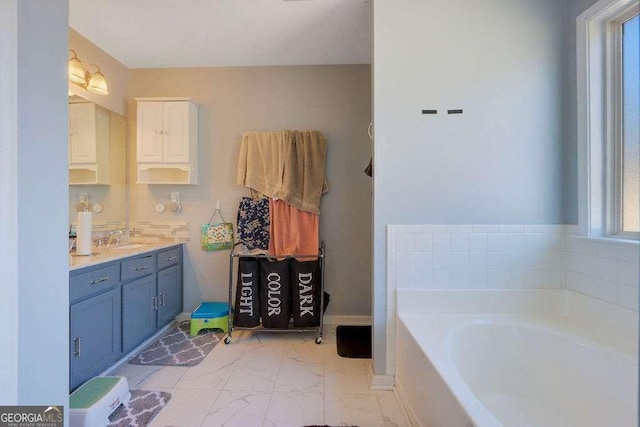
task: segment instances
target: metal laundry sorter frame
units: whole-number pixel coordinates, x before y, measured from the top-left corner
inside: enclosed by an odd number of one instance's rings
[[[316,254],[289,254],[276,256],[263,254],[257,254],[253,255],[236,252],[236,248],[241,244],[236,243],[230,253],[229,260],[229,286],[228,290],[229,302],[228,331],[224,340],[225,344],[229,344],[232,339],[232,334],[234,329],[241,330],[278,332],[317,332],[317,336],[315,340],[316,344],[321,344],[323,337],[324,311],[324,291],[325,269],[325,249],[324,242],[322,242]],[[318,326],[310,327],[295,327],[279,329],[260,326],[254,327],[235,327],[233,324],[233,318],[235,309],[234,298],[234,258],[242,258],[267,259],[275,259],[282,260],[284,259],[317,258],[320,265],[320,317]]]

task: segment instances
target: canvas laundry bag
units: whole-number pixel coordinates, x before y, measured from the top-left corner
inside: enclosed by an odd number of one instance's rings
[[[262,325],[267,328],[278,328],[283,329],[288,327],[291,316],[291,284],[289,260],[273,261],[266,259],[260,259],[260,305]]]
[[[305,261],[291,260],[292,299],[293,323],[294,327],[312,327],[319,326],[320,322],[320,310],[321,272],[319,260],[309,261]]]
[[[240,327],[256,327],[260,325],[260,299],[259,290],[260,286],[259,263],[257,259],[252,258],[240,257],[238,263],[238,271],[235,302],[235,308],[233,318],[233,325]]]

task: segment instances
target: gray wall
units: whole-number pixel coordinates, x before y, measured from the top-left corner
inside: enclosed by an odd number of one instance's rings
[[[563,107],[562,90],[564,74],[563,25],[563,4],[554,0],[489,0],[480,2],[427,0],[421,1],[374,2],[374,121],[375,125],[374,252],[374,372],[385,374],[386,320],[385,316],[386,300],[386,224],[479,224],[483,223],[550,224],[563,222]],[[445,109],[464,108],[464,115],[447,115]],[[421,115],[421,109],[439,109],[437,116]]]
[[[185,310],[190,311],[203,300],[226,301],[228,281],[228,251],[204,252],[200,249],[199,234],[200,225],[207,222],[219,199],[226,220],[235,222],[238,204],[241,197],[248,194],[247,189],[235,184],[239,145],[243,131],[263,131],[285,129],[315,129],[321,131],[328,139],[328,155],[326,169],[331,190],[321,198],[321,237],[327,245],[326,287],[332,298],[328,314],[351,315],[369,315],[371,311],[371,179],[363,173],[371,154],[371,143],[367,135],[367,127],[371,119],[371,67],[367,65],[332,66],[240,67],[234,68],[143,69],[131,70],[128,124],[129,128],[129,195],[131,220],[188,221],[191,228],[191,241],[187,244],[185,276]],[[135,185],[135,150],[136,104],[132,97],[154,97],[177,96],[192,97],[199,105],[199,182],[198,186]],[[154,211],[155,203],[168,202],[171,191],[180,191],[183,211],[176,215],[166,212],[160,215]]]
[[[66,0],[17,1],[17,221],[15,225],[19,238],[16,254],[17,270],[17,405],[68,405],[68,365],[69,361],[68,310],[67,185],[67,49],[68,11]]]

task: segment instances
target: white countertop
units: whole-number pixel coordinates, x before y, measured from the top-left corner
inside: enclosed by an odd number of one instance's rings
[[[131,241],[127,243],[116,246],[93,247],[94,253],[88,256],[83,256],[75,255],[75,250],[69,253],[69,270],[71,271],[120,259],[182,244],[184,243],[173,239],[165,239],[167,240],[145,241]],[[133,245],[130,247],[125,247],[128,245]]]

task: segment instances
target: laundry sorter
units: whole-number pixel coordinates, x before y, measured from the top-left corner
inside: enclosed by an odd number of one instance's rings
[[[324,281],[325,275],[325,249],[323,241],[315,254],[288,254],[284,255],[252,254],[240,250],[240,244],[236,244],[229,254],[229,303],[228,332],[224,340],[225,344],[230,344],[234,330],[243,330],[285,332],[317,332],[315,343],[320,344],[323,338],[323,327],[325,303]],[[276,268],[280,268],[284,276],[288,270],[289,289],[291,304],[288,317],[282,304],[274,304],[282,301],[272,297],[270,292],[278,293],[280,284],[276,279],[280,280],[280,274],[276,271],[267,274],[264,270],[264,266]],[[273,313],[280,315],[275,326],[269,316]],[[259,294],[259,304],[249,305],[255,302],[255,298],[249,301],[249,295],[256,297],[255,293]],[[312,293],[302,294],[310,286],[313,279]],[[303,315],[312,313],[312,321],[305,320]],[[241,313],[243,302],[247,307],[246,313]],[[293,274],[297,269],[306,270],[302,273]],[[253,278],[244,282],[244,276]],[[298,294],[294,296],[294,283]],[[246,323],[237,325],[241,319]],[[248,265],[248,273],[243,273]],[[258,313],[253,313],[257,306]],[[311,260],[306,263],[300,260]],[[257,272],[253,277],[251,272]],[[298,301],[297,307],[293,302]],[[300,278],[294,280],[293,276]],[[243,289],[238,289],[239,284]],[[239,311],[237,305],[241,307]]]

